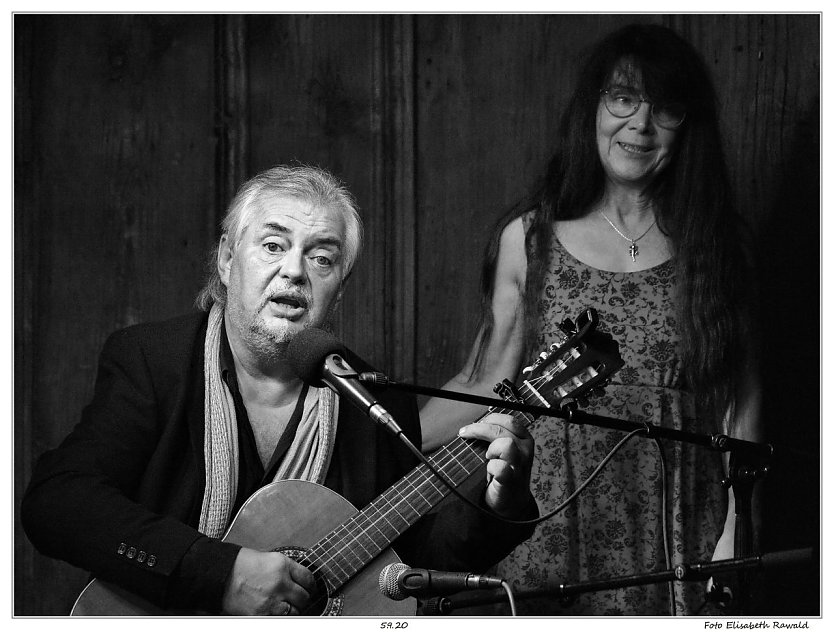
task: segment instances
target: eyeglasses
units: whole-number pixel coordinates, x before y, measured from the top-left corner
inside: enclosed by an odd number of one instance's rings
[[[666,129],[676,129],[682,125],[687,112],[682,104],[670,103],[656,104],[646,99],[635,90],[625,87],[612,87],[600,91],[607,110],[614,116],[620,118],[628,118],[638,111],[643,102],[650,104],[652,120],[659,126]]]

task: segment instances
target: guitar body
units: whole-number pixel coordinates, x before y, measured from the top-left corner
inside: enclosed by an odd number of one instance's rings
[[[341,496],[321,485],[301,480],[286,480],[268,485],[255,492],[241,508],[224,537],[224,541],[261,551],[279,550],[292,556],[319,541],[337,526],[347,520],[357,511],[353,505]],[[401,601],[390,600],[380,593],[378,581],[379,572],[384,566],[400,561],[395,552],[389,547],[361,570],[333,596],[327,598],[326,605],[316,607],[312,615],[381,616],[412,615],[416,614],[416,600],[411,598]],[[164,611],[145,600],[114,585],[95,579],[82,591],[71,612],[72,616],[141,616],[164,615]]]

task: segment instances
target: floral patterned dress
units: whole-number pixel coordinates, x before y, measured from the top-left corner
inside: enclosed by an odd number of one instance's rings
[[[614,375],[603,396],[593,400],[586,412],[695,432],[712,433],[711,423],[697,423],[695,397],[684,389],[674,305],[675,269],[672,260],[640,272],[605,272],[579,262],[554,238],[539,309],[540,320],[537,351],[557,340],[558,324],[565,318],[575,319],[586,306],[598,309],[601,330],[613,334],[626,365]],[[496,569],[519,590],[550,588],[559,585],[668,570],[664,548],[663,527],[662,464],[656,441],[640,437],[632,438],[570,507],[538,526],[533,536],[514,550]],[[722,528],[726,512],[726,493],[720,485],[723,474],[721,454],[690,444],[661,440],[665,457],[667,528],[671,565],[709,561]],[[548,418],[536,420],[532,430],[536,443],[531,486],[542,514],[554,509],[586,479],[625,433]],[[569,605],[552,597],[519,601],[519,615],[671,615],[669,584],[663,583],[582,594]],[[675,614],[704,614],[704,582],[678,582],[674,584]]]

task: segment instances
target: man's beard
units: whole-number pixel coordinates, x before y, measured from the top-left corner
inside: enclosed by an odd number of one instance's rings
[[[288,320],[279,320],[269,327],[259,312],[252,315],[241,314],[239,305],[230,307],[230,318],[239,330],[240,335],[247,349],[260,361],[268,364],[285,360],[287,347],[297,330]],[[295,324],[303,328],[308,328],[308,323]]]
[[[312,308],[312,296],[305,290],[300,290],[304,297],[307,314],[302,317],[301,321],[295,322],[285,319],[276,320],[269,326],[260,312],[269,304],[270,293],[266,293],[266,298],[261,303],[253,314],[245,313],[239,301],[230,294],[227,308],[231,322],[238,331],[247,349],[263,364],[270,365],[276,362],[286,361],[286,351],[289,344],[299,331],[314,326],[310,323],[309,314]],[[326,325],[335,311],[338,301],[331,306],[324,321]]]
[[[242,332],[242,337],[246,345],[255,356],[265,362],[273,362],[285,359],[286,349],[294,334],[287,322],[283,321],[275,327],[269,329],[261,315],[256,315]],[[306,329],[306,324],[301,326]]]

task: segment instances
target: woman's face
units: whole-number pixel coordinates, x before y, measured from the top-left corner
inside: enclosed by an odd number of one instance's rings
[[[652,183],[657,176],[668,166],[674,152],[678,131],[660,127],[653,121],[651,113],[652,104],[647,102],[640,103],[638,110],[630,116],[622,118],[612,115],[606,107],[602,96],[597,107],[596,128],[597,144],[601,162],[609,180],[615,184],[643,189]],[[628,81],[626,72],[614,71],[610,85],[629,86],[642,95],[642,82]]]

